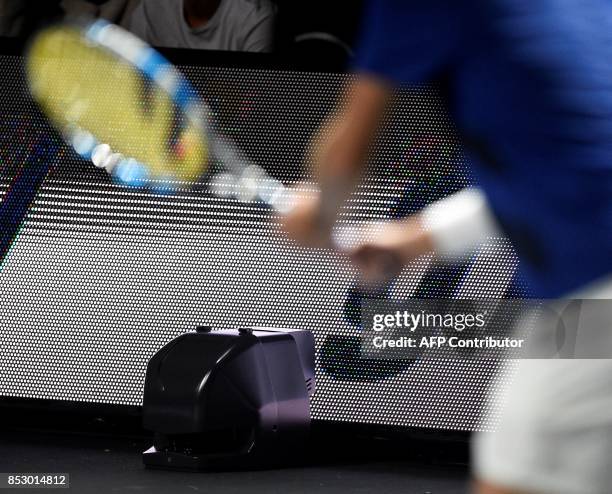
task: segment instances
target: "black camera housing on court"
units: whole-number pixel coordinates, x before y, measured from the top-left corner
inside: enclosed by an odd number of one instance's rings
[[[154,445],[142,454],[146,467],[173,469],[199,470],[269,466],[283,463],[299,453],[306,444],[310,427],[310,397],[315,389],[314,366],[314,338],[310,332],[268,328],[254,328],[212,331],[210,327],[199,327],[196,332],[186,333],[171,341],[156,353],[148,363],[143,402],[143,426],[155,433]]]

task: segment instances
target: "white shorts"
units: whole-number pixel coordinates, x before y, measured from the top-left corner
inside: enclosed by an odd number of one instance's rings
[[[612,494],[612,360],[550,360],[518,360],[515,378],[507,394],[496,432],[475,434],[473,441],[473,467],[476,478],[498,486],[529,492],[551,494]],[[612,280],[608,279],[576,294],[570,298],[612,298]],[[601,317],[597,324],[609,326],[612,333],[612,320],[608,317]]]

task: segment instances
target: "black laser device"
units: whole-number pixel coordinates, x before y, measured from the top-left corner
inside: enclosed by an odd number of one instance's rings
[[[310,427],[310,397],[315,391],[314,363],[315,356],[313,335],[307,331],[256,327],[234,330],[213,331],[208,327],[200,327],[194,332],[186,333],[169,342],[152,357],[147,368],[143,401],[143,426],[155,433],[154,445],[142,454],[146,467],[189,470],[205,470],[259,467],[281,464],[300,454],[306,444]]]

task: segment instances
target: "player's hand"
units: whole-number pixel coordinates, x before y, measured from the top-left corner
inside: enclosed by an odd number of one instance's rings
[[[333,221],[326,220],[323,216],[321,208],[320,194],[316,193],[306,196],[296,196],[294,199],[294,204],[292,208],[282,219],[282,228],[289,237],[303,246],[310,247],[329,247],[331,244],[331,233],[333,225]]]
[[[427,232],[416,215],[406,220],[383,223],[373,223],[366,226],[362,236],[370,239],[357,245],[347,252],[351,260],[359,270],[362,283],[367,286],[374,286],[385,282],[397,276],[405,266],[420,256],[432,251],[434,248]]]

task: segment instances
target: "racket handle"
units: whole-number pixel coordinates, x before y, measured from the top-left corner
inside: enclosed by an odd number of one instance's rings
[[[0,205],[0,222],[2,226],[0,233],[0,267],[14,242],[24,222],[30,207],[36,196],[40,187],[54,163],[59,149],[58,144],[50,137],[41,137],[34,145],[22,167],[10,185]]]

